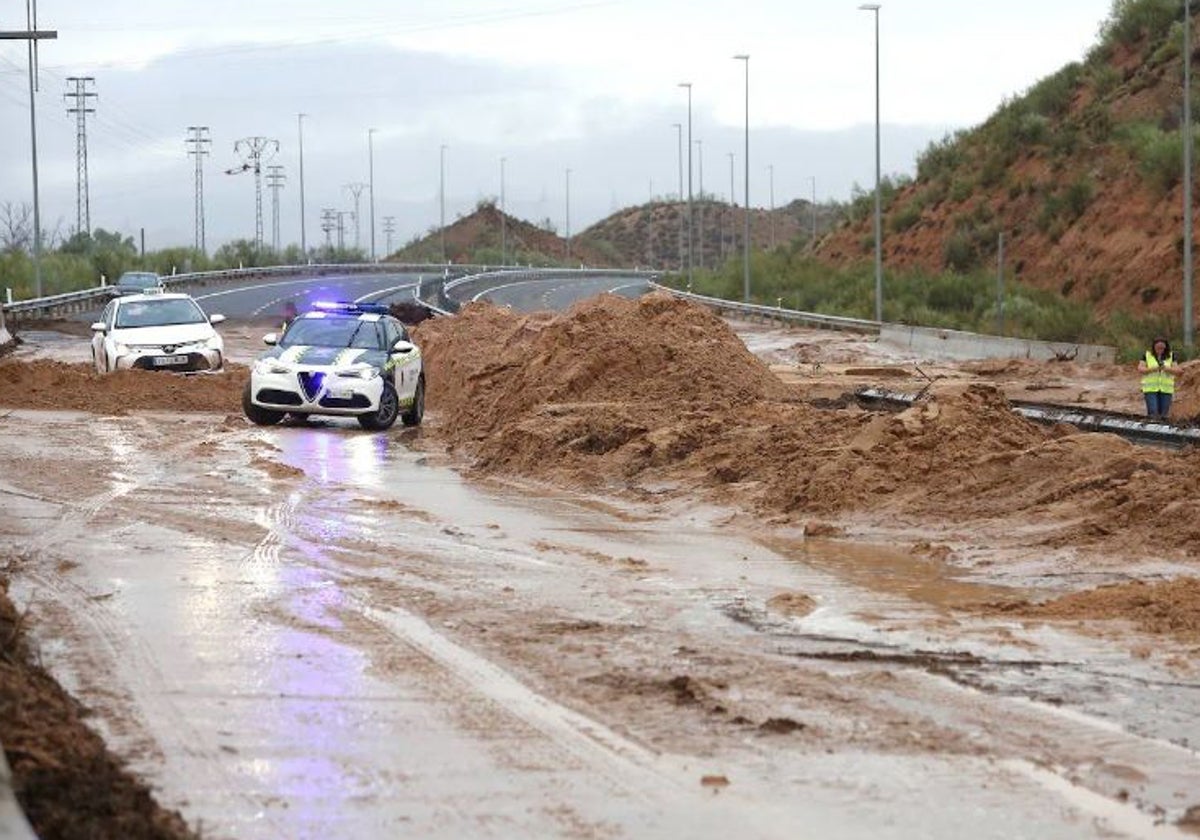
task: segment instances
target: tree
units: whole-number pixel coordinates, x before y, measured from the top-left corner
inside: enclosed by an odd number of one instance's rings
[[[32,240],[32,210],[29,204],[23,203],[4,202],[0,207],[0,250],[8,252],[31,252]]]

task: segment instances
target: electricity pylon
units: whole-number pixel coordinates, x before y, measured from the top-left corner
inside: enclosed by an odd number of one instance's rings
[[[194,248],[202,253],[206,253],[206,239],[203,182],[203,158],[210,153],[206,146],[212,143],[208,135],[208,126],[188,126],[189,137],[184,142],[189,146],[188,154],[195,157],[194,196],[194,222],[195,226],[194,241]]]
[[[255,245],[257,250],[261,250],[263,246],[262,177],[262,164],[279,152],[279,141],[261,136],[252,136],[235,141],[234,152],[244,158],[241,166],[227,170],[225,174],[237,174],[250,171],[255,175],[255,204],[256,210]]]
[[[87,115],[95,112],[95,108],[89,106],[89,100],[96,99],[98,94],[87,89],[89,85],[94,84],[94,77],[67,77],[66,82],[73,87],[64,94],[64,99],[71,101],[71,107],[67,107],[67,113],[76,115],[77,149],[77,232],[90,235],[90,203],[88,179],[87,134]]]
[[[267,184],[272,193],[272,248],[277,254],[280,249],[280,209],[279,192],[284,186],[287,177],[283,174],[284,167],[280,165],[268,165]]]

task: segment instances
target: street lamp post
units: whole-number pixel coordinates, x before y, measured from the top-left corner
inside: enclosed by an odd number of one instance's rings
[[[688,291],[693,290],[694,256],[693,227],[692,160],[692,82],[679,83],[679,87],[687,88],[688,106],[687,135],[688,151],[687,179],[688,185],[687,212],[687,237]]]
[[[306,235],[305,206],[304,177],[303,136],[303,119],[308,115],[300,112],[297,116],[299,141],[299,184],[300,206],[301,246],[303,260],[307,262],[308,258]]]
[[[703,175],[704,171],[703,162],[703,140],[698,138],[695,142],[697,148],[698,182],[700,201],[697,224],[698,253],[697,262],[702,270],[705,264],[704,256],[705,246],[704,213],[703,204],[705,195],[704,190]]]
[[[774,165],[768,165],[769,183],[769,207],[770,229],[770,246],[772,250],[776,247],[775,229],[775,220],[774,181]]]
[[[371,261],[376,262],[376,253],[375,230],[376,226],[375,219],[374,176],[373,155],[373,136],[377,129],[372,128],[368,130],[369,152],[369,200],[370,232],[370,247]]]
[[[736,250],[736,229],[734,208],[736,208],[735,185],[735,154],[731,152],[727,154],[730,165],[730,191],[729,198],[731,211],[730,212],[730,240],[729,251]],[[723,247],[722,260],[727,259],[727,255]],[[724,225],[722,225],[722,239],[723,237]]]
[[[744,62],[745,72],[745,114],[744,147],[745,180],[744,187],[744,256],[743,274],[744,302],[750,302],[750,250],[751,246],[750,217],[749,177],[750,169],[749,140],[749,62],[750,56],[746,54],[739,54],[732,58]]]
[[[1194,343],[1193,285],[1194,279],[1193,244],[1194,239],[1193,224],[1193,129],[1191,111],[1191,38],[1192,23],[1190,12],[1190,0],[1184,0],[1184,47],[1183,54],[1184,76],[1183,140],[1184,156],[1184,251],[1183,312],[1184,346],[1190,351]]]
[[[681,208],[683,201],[683,156],[682,123],[672,123],[677,132],[678,190],[678,203]],[[679,216],[680,220],[679,231],[679,268],[681,272],[684,267],[684,215],[681,209]]]
[[[501,266],[506,265],[506,206],[505,183],[505,171],[506,157],[500,157],[500,186],[501,240]]]
[[[862,4],[858,9],[873,12],[875,28],[875,215],[874,224],[875,246],[875,319],[881,322],[883,318],[882,299],[882,223],[881,200],[881,159],[880,104],[879,17],[880,4]]]
[[[440,147],[439,176],[439,191],[440,223],[439,227],[440,237],[441,260],[443,264],[447,264],[447,257],[445,237],[445,153],[448,147],[443,143]]]
[[[817,236],[817,207],[816,180],[816,176],[810,176],[811,186],[811,214],[812,236],[811,248],[815,249]]]

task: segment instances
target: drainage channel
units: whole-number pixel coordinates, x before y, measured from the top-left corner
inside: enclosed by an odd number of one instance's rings
[[[1136,443],[1178,448],[1200,443],[1200,428],[1147,419],[1130,414],[1064,405],[1012,400],[1010,404],[1014,412],[1033,421],[1049,425],[1067,423],[1084,431],[1113,433]],[[877,388],[865,388],[855,392],[854,397],[861,403],[907,407],[917,402],[924,395],[890,391]]]

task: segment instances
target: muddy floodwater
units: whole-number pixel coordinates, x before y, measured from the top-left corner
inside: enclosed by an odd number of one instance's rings
[[[467,482],[418,430],[369,435],[345,422],[255,430],[234,416],[141,413],[118,416],[14,410],[0,416],[0,539],[10,553],[11,596],[28,611],[44,663],[93,712],[90,722],[203,836],[244,838],[695,837],[983,838],[1186,837],[1188,809],[1200,804],[1200,682],[1184,645],[1076,632],[1069,625],[1023,621],[970,607],[1021,594],[1021,582],[965,575],[906,548],[816,539],[699,503],[616,500],[514,479]]]

